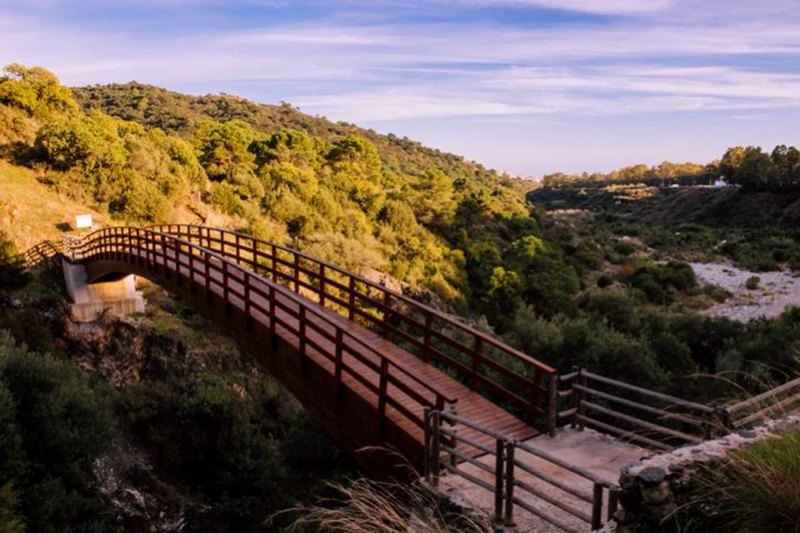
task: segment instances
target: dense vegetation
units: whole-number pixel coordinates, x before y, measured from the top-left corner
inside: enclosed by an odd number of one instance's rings
[[[718,165],[672,164],[630,167],[605,175],[551,176],[525,199],[528,188],[458,157],[422,147],[416,142],[306,115],[289,105],[262,106],[228,95],[192,97],[136,83],[68,90],[46,69],[10,65],[0,79],[0,159],[36,174],[41,183],[123,223],[200,222],[236,229],[296,247],[366,274],[381,269],[407,284],[439,295],[431,301],[469,316],[523,350],[563,370],[576,365],[693,399],[710,400],[731,393],[724,381],[695,377],[723,372],[747,385],[797,372],[794,347],[800,344],[800,312],[792,309],[776,320],[741,324],[695,312],[728,296],[723,291],[699,286],[686,260],[722,256],[757,270],[800,266],[799,236],[786,228],[800,211],[793,188],[797,170],[796,150],[780,147],[767,156],[756,149],[731,149]],[[42,530],[106,528],[106,501],[96,498],[92,458],[112,454],[122,440],[144,448],[158,473],[178,488],[189,530],[257,529],[269,513],[307,495],[312,482],[294,477],[298,471],[320,479],[338,474],[343,467],[329,443],[270,380],[252,374],[252,362],[235,354],[186,368],[168,356],[134,383],[121,383],[89,363],[90,379],[61,360],[82,353],[42,326],[43,311],[23,306],[2,308],[0,352],[0,425],[7,429],[0,464],[0,528]],[[8,239],[0,239],[0,291],[35,292],[31,287]],[[190,345],[210,327],[174,303],[165,303],[179,318]],[[662,185],[708,183],[721,174],[740,187],[684,191]],[[58,416],[46,456],[34,436]],[[102,428],[78,440],[75,412]],[[38,495],[69,494],[35,517]],[[74,467],[64,474],[52,457],[74,457]],[[586,216],[556,216],[561,209],[592,211]],[[35,402],[42,414],[28,420],[29,402]],[[112,358],[131,356],[119,342]],[[164,316],[150,316],[157,331]],[[205,343],[225,345],[219,336]]]

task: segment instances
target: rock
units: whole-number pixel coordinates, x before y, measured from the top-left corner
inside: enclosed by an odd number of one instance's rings
[[[659,484],[664,480],[666,476],[666,472],[662,468],[654,467],[648,467],[641,471],[637,476],[640,481],[647,486],[655,485]]]

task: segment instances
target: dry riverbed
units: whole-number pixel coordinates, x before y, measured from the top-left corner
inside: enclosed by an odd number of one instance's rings
[[[772,318],[776,317],[789,307],[800,306],[800,275],[789,271],[783,271],[756,273],[741,269],[727,263],[690,263],[700,285],[714,285],[724,288],[732,294],[731,298],[704,311],[705,314],[727,317],[742,322],[748,322],[761,317]],[[757,288],[753,290],[747,288],[747,280],[754,276],[761,278]]]

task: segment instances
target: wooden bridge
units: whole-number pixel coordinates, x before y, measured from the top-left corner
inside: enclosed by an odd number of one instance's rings
[[[196,310],[227,330],[245,349],[258,357],[270,372],[315,416],[326,430],[373,476],[412,476],[409,465],[421,473],[424,466],[424,408],[453,412],[515,439],[525,440],[538,433],[530,423],[543,414],[548,382],[555,370],[459,320],[346,270],[288,248],[237,233],[205,227],[174,225],[150,228],[116,227],[102,229],[57,251],[68,262],[86,266],[89,283],[124,274],[135,274],[153,281],[193,305]],[[485,433],[465,431],[461,436],[487,446],[494,443]]]
[[[713,407],[691,402],[579,369],[557,377],[554,369],[453,317],[379,284],[298,251],[234,232],[199,226],[171,225],[147,228],[113,227],[97,231],[80,240],[59,244],[44,242],[26,253],[28,264],[56,258],[85,266],[88,282],[100,282],[130,273],[150,279],[193,305],[196,310],[224,328],[306,407],[324,427],[373,477],[413,478],[421,474],[435,487],[440,473],[447,472],[493,494],[491,509],[496,523],[511,524],[517,508],[559,531],[595,529],[610,519],[617,508],[619,488],[614,478],[583,467],[560,455],[565,430],[556,428],[567,422],[579,432],[586,426],[657,451],[700,442],[800,407],[800,377],[735,404]],[[543,449],[534,424],[556,439]]]

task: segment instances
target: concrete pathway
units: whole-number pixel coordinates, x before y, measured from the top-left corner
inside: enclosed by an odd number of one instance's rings
[[[618,483],[621,468],[627,464],[648,455],[653,452],[590,429],[578,430],[566,427],[560,429],[554,439],[542,434],[524,442],[537,450],[544,452],[575,466],[582,468],[611,483]],[[552,463],[526,452],[518,450],[516,459],[554,478],[585,497],[580,498],[517,468],[515,474],[517,479],[559,502],[570,506],[578,513],[588,517],[592,514],[590,503],[593,485],[591,481]],[[588,523],[548,503],[544,499],[517,488],[514,495],[564,526],[558,527],[517,506],[514,511],[514,521],[518,532],[536,532],[589,531]],[[461,477],[448,473],[440,478],[440,489],[456,501],[470,507],[480,509],[491,515],[494,509],[494,497],[492,493]],[[490,474],[471,464],[462,463],[459,468],[490,483],[494,482]],[[493,465],[494,457],[486,455],[479,459],[486,464]]]

